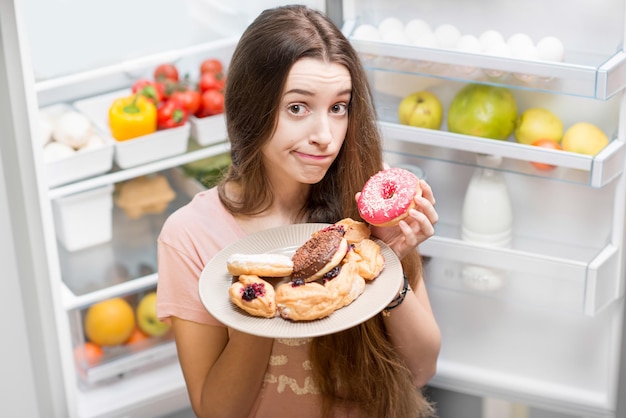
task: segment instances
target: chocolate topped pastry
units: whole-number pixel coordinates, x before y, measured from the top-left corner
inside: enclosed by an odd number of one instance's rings
[[[292,281],[295,283],[308,282],[316,280],[320,278],[329,271],[340,263],[348,250],[348,244],[343,236],[343,232],[334,228],[327,228],[314,234],[310,239],[297,249],[292,258],[293,266]]]

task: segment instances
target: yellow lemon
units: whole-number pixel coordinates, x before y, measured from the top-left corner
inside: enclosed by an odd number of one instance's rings
[[[568,128],[564,135],[561,143],[563,150],[573,152],[589,155],[595,155],[606,146],[609,142],[607,135],[597,126],[586,122],[579,122]]]

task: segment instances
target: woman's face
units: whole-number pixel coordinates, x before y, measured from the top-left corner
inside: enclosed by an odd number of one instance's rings
[[[314,184],[321,181],[338,154],[344,141],[348,123],[348,106],[351,96],[351,79],[348,69],[342,65],[311,58],[303,58],[295,63],[289,73],[279,106],[277,127],[275,133],[263,148],[264,163],[271,182],[275,186],[291,181],[307,184]]]

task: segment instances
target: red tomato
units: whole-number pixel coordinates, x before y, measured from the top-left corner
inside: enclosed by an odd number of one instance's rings
[[[201,63],[200,68],[200,72],[201,74],[207,72],[219,74],[223,73],[223,66],[220,60],[213,58],[208,58],[210,59],[206,59]]]
[[[159,81],[170,80],[178,82],[179,78],[178,70],[175,65],[169,63],[165,63],[159,65],[155,68],[153,76],[154,76],[154,80]]]
[[[558,149],[558,150],[562,149],[561,145],[557,142],[553,140],[549,139],[538,139],[532,143],[533,146],[537,146],[552,149]],[[541,171],[550,171],[556,168],[556,166],[548,164],[535,162],[530,162],[534,167]]]
[[[74,355],[76,362],[80,365],[89,367],[94,366],[100,363],[104,354],[103,349],[98,345],[94,343],[90,342],[85,342],[84,344],[79,346],[75,347],[74,351]]]
[[[221,73],[219,74],[209,72],[201,73],[200,79],[198,85],[200,91],[204,92],[208,90],[222,90],[225,85],[225,79]]]
[[[188,89],[186,90],[180,90],[176,91],[170,96],[170,100],[174,100],[178,102],[186,109],[189,114],[195,114],[198,110],[200,106],[201,102],[201,92],[194,90]]]
[[[177,127],[182,125],[188,120],[188,114],[181,104],[176,101],[171,100],[167,100],[161,103],[157,108],[157,129],[162,130]]]
[[[156,104],[160,102],[165,98],[164,87],[162,84],[154,82],[150,80],[146,79],[140,79],[133,84],[132,89],[132,93],[138,93],[144,96]]]
[[[217,90],[208,90],[203,92],[201,96],[201,103],[200,108],[196,114],[197,117],[201,118],[218,114],[223,113],[224,109],[224,97],[223,93]]]

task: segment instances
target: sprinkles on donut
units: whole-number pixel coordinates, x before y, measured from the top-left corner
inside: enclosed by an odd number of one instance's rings
[[[367,181],[362,190],[358,200],[358,211],[363,220],[374,226],[390,226],[397,225],[400,221],[408,216],[408,211],[415,206],[415,195],[421,195],[421,188],[419,184],[419,178],[409,171],[401,168],[390,168],[378,172]]]

